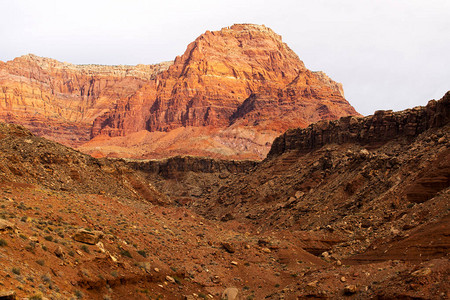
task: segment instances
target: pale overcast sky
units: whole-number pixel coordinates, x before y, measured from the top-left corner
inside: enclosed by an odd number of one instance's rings
[[[217,30],[235,23],[247,23],[264,24],[282,36],[284,41],[291,47],[311,70],[322,70],[335,80],[343,83],[347,100],[362,114],[367,115],[379,109],[391,109],[398,110],[426,104],[429,99],[440,99],[450,87],[450,0],[278,0],[274,1],[232,0],[223,1],[203,0],[178,0],[140,1],[136,0],[72,1],[0,0],[0,60],[5,61],[29,53],[77,64],[149,64],[173,59],[184,52],[188,44],[207,30]]]

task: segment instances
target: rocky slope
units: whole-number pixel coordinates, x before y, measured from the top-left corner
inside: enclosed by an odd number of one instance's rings
[[[15,294],[19,297],[39,298],[138,299],[237,299],[227,295],[238,293],[242,299],[294,299],[317,298],[340,299],[446,299],[449,295],[449,238],[450,134],[449,93],[438,101],[431,101],[428,106],[395,113],[387,112],[352,120],[353,127],[346,127],[347,119],[311,125],[307,129],[290,131],[276,142],[269,157],[263,161],[227,161],[189,157],[178,157],[157,161],[97,159],[33,135],[21,126],[0,124],[0,258],[2,262],[0,273],[0,295]],[[365,140],[363,132],[370,132],[371,140]]]
[[[71,146],[79,146],[82,151],[99,156],[115,156],[141,158],[154,158],[173,155],[203,155],[222,158],[244,158],[264,159],[274,138],[289,128],[305,127],[312,122],[358,114],[350,104],[345,100],[341,84],[335,82],[322,72],[312,72],[282,40],[281,36],[264,26],[249,24],[237,24],[218,31],[204,33],[188,46],[184,54],[175,58],[174,62],[151,65],[123,66],[74,65],[32,55],[26,55],[5,63],[0,62],[0,120],[25,125],[37,134]],[[161,132],[168,132],[178,130],[165,138],[161,141]],[[132,135],[130,139],[119,138]],[[154,149],[147,150],[150,143]]]
[[[133,94],[146,83],[154,79],[157,73],[168,68],[171,63],[165,63],[154,65],[120,66],[85,65],[75,65],[29,54],[4,63],[0,61],[0,120],[24,125],[35,133],[72,146],[78,145],[89,140],[91,127],[95,118],[112,108],[119,99],[128,97]]]
[[[303,276],[297,283],[286,287],[286,291],[275,292],[270,296],[275,300],[287,295],[305,297],[326,297],[337,298],[358,293],[360,298],[379,297],[384,299],[399,298],[439,299],[448,296],[449,286],[442,282],[431,287],[430,282],[437,282],[449,274],[439,266],[448,266],[450,240],[448,236],[450,184],[450,91],[439,101],[431,100],[426,107],[418,107],[400,112],[381,111],[364,118],[345,117],[337,121],[321,121],[303,129],[290,130],[276,139],[268,157],[246,173],[235,176],[186,171],[177,173],[176,180],[165,180],[153,170],[143,170],[151,173],[152,182],[175,202],[184,204],[211,220],[251,225],[259,231],[279,234],[289,232],[305,250],[320,257],[334,267],[315,267],[313,272],[302,272]],[[337,275],[342,265],[349,265],[344,281]],[[354,291],[343,291],[344,285],[354,285]],[[392,288],[391,282],[396,282],[396,289]]]

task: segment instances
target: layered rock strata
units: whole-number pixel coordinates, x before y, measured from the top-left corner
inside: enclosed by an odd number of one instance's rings
[[[355,143],[370,146],[376,146],[401,136],[408,137],[414,137],[430,128],[437,127],[441,127],[449,122],[450,118],[450,92],[448,92],[440,101],[432,100],[424,107],[417,107],[399,112],[385,111],[377,111],[374,115],[362,118],[358,118],[350,116],[341,118],[339,120],[331,121],[324,120],[313,124],[304,129],[299,128],[288,131],[275,140],[268,155],[269,157],[276,156],[290,150],[296,150],[302,152],[307,152],[321,147],[326,144],[334,144]]]
[[[4,63],[0,61],[0,120],[25,125],[34,133],[73,146],[89,140],[93,120],[106,111],[110,110],[119,99],[128,97],[133,94],[146,83],[154,79],[156,74],[166,69],[171,63],[165,63],[154,65],[120,66],[86,65],[75,65],[29,54]]]

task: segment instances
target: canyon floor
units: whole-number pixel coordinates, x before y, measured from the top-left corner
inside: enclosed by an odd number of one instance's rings
[[[345,125],[345,120],[320,123],[310,127],[308,151],[290,150],[294,141],[305,141],[307,131],[290,131],[276,141],[265,161],[230,161],[190,157],[178,157],[162,160],[97,159],[67,147],[33,135],[22,126],[0,123],[0,299],[250,299],[449,299],[450,143],[448,106],[450,93],[425,107],[398,113],[389,112],[351,121],[355,127],[370,124],[371,143],[356,142],[313,144],[330,132]],[[392,127],[401,128],[396,135],[387,130]]]

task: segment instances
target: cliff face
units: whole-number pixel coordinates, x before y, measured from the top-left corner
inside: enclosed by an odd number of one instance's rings
[[[281,132],[291,127],[303,126],[323,118],[334,118],[344,115],[358,115],[343,97],[342,86],[328,78],[323,72],[312,72],[306,69],[303,63],[293,51],[282,41],[281,37],[265,26],[240,24],[215,32],[207,31],[188,46],[186,52],[181,56],[176,58],[173,65],[166,71],[157,76],[156,82],[148,85],[139,93],[95,121],[92,135],[106,134],[112,136],[127,134],[139,128],[151,131],[168,131],[179,127],[194,126],[202,126],[225,127],[237,123],[243,126],[255,126],[259,128],[272,129]]]
[[[348,115],[359,115],[344,98],[342,85],[333,81],[322,72],[313,72],[307,69],[295,53],[283,42],[281,37],[265,26],[246,24],[239,24],[214,32],[208,31],[189,45],[183,55],[176,58],[173,65],[166,71],[159,74],[154,81],[144,86],[134,95],[117,103],[114,109],[95,119],[91,136],[106,135],[112,137],[127,135],[140,130],[155,131],[169,131],[182,127],[207,127],[211,129],[211,136],[225,146],[231,144],[251,152],[254,158],[263,158],[267,152],[274,137],[290,128],[304,127],[313,122],[324,119],[333,119]],[[255,135],[263,132],[266,136],[262,145],[256,141]]]
[[[145,84],[153,79],[158,72],[167,68],[170,63],[155,65],[122,66],[74,65],[32,55],[26,55],[5,63],[0,62],[0,120],[26,125],[33,132],[42,136],[48,136],[55,140],[71,145],[76,145],[89,139],[90,129],[95,118],[111,108],[118,100],[129,96]]]
[[[206,141],[193,150],[175,150],[184,146],[177,140],[169,141],[171,153],[192,154],[204,153],[204,147],[208,148],[206,155],[218,157],[227,157],[230,148],[240,150],[232,157],[262,158],[266,155],[274,138],[289,128],[305,127],[312,122],[358,114],[344,98],[342,85],[333,81],[322,72],[313,72],[307,69],[295,53],[283,42],[281,37],[265,26],[246,24],[239,24],[213,32],[207,31],[188,46],[184,54],[176,58],[174,62],[155,65],[122,66],[74,65],[29,55],[0,65],[0,120],[27,125],[33,132],[73,146],[83,144],[83,151],[92,153],[102,148],[102,139],[86,144],[89,140],[98,136],[111,137],[121,137],[142,131],[153,132],[167,132],[182,128],[202,134],[186,137],[193,144],[198,140]],[[108,146],[123,142],[115,139],[108,139]],[[152,158],[152,153],[143,153],[139,158]],[[206,128],[206,130],[189,130],[189,128]]]
[[[268,155],[270,157],[279,155],[290,150],[296,150],[302,152],[307,152],[321,147],[326,144],[333,144],[355,143],[370,146],[376,146],[399,137],[414,137],[430,128],[436,127],[440,127],[449,122],[450,118],[450,92],[447,92],[445,96],[439,101],[431,100],[426,107],[418,107],[399,112],[385,111],[378,111],[372,116],[361,118],[356,118],[351,116],[343,117],[338,120],[332,121],[321,121],[311,125],[304,129],[299,128],[288,131],[274,140],[272,147]]]

